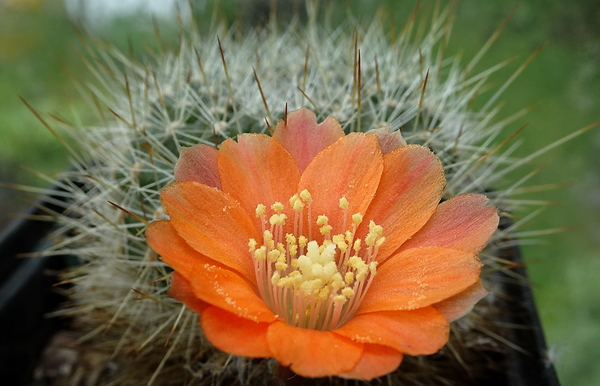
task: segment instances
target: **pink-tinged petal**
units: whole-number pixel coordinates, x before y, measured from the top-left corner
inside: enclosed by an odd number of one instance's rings
[[[314,221],[318,215],[327,215],[335,233],[340,233],[352,227],[352,222],[350,218],[355,212],[365,213],[378,188],[380,177],[383,170],[383,161],[381,152],[375,136],[358,133],[351,133],[320,152],[309,165],[303,174],[299,184],[299,191],[306,189],[311,193],[313,201],[311,210]],[[349,202],[346,220],[347,224],[346,229],[342,229],[344,220],[344,211],[339,208],[339,201],[344,196]],[[312,232],[314,237],[318,230]]]
[[[443,301],[431,305],[436,309],[450,322],[457,320],[471,311],[476,303],[488,294],[480,280],[458,294]]]
[[[345,135],[339,123],[334,118],[330,117],[326,118],[322,123],[317,124],[315,113],[305,108],[304,107],[287,115],[287,126],[284,120],[279,121],[273,134],[273,138],[280,142],[290,153],[294,158],[301,172],[303,172],[315,156],[322,150]]]
[[[242,318],[213,306],[206,309],[201,315],[200,321],[204,333],[208,340],[217,348],[230,354],[254,358],[269,357],[273,355],[268,347],[267,338],[267,331],[269,327],[269,323],[257,322]]]
[[[487,197],[477,194],[462,194],[440,204],[436,211],[424,227],[409,240],[401,246],[401,250],[422,246],[440,246],[477,253],[481,251],[498,227],[499,219],[496,208],[491,206],[485,206],[489,201]]]
[[[248,239],[253,238],[258,239],[259,235],[253,222],[239,203],[228,195],[217,189],[192,181],[176,182],[164,188],[161,194],[161,200],[166,211],[170,218],[171,224],[178,234],[194,249],[200,253],[238,272],[250,282],[255,282],[254,264],[248,250]]]
[[[331,376],[350,371],[356,366],[363,352],[363,343],[358,343],[330,331],[323,331],[294,327],[283,322],[278,321],[271,324],[267,332],[267,337],[270,350],[281,365],[290,367],[292,371],[302,376],[315,378],[320,377]]]
[[[218,150],[203,144],[199,144],[189,148],[182,148],[180,157],[175,167],[174,173],[176,181],[195,181],[218,189],[222,188],[218,171],[217,162]]]
[[[462,291],[479,280],[480,271],[482,264],[474,253],[440,247],[419,247],[404,251],[387,260],[384,264],[378,267],[372,283],[358,309],[357,314],[388,310],[411,310],[431,305],[453,296]]]
[[[384,156],[384,168],[376,195],[364,217],[383,227],[383,235],[387,239],[379,250],[377,260],[382,263],[390,256],[407,240],[422,228],[436,210],[445,184],[445,179],[441,162],[428,148],[417,145],[408,145],[396,149]],[[362,238],[368,231],[366,221],[358,232],[358,237]]]
[[[253,217],[258,203],[269,207],[276,202],[280,202],[287,206],[284,212],[289,217],[294,215],[287,201],[296,193],[300,173],[292,156],[280,143],[268,136],[261,134],[243,134],[238,136],[238,141],[226,140],[222,145],[219,152],[218,165],[223,190],[240,202],[242,206],[252,217],[260,230],[260,220]]]
[[[449,333],[449,324],[443,316],[431,306],[410,311],[386,311],[357,315],[333,332],[347,337],[355,341],[367,344],[376,344],[388,346],[399,352],[411,355],[424,355],[436,353],[447,341]]]
[[[400,364],[402,362],[403,354],[387,346],[371,344],[365,344],[363,353],[359,362],[351,371],[344,373],[338,375],[343,378],[367,380],[371,380],[389,373],[395,370]]]
[[[188,245],[176,232],[168,220],[151,223],[147,231],[147,239],[154,250],[161,255],[161,259],[176,271],[170,291],[171,296],[181,301],[198,312],[202,309],[193,307],[197,305],[196,300],[216,306],[242,317],[256,321],[273,321],[275,317],[273,313],[266,305],[257,293],[254,284],[254,276],[250,283],[237,273],[218,263],[202,255]]]
[[[184,277],[176,272],[174,272],[172,276],[171,283],[168,293],[170,296],[184,304],[193,311],[199,314],[202,312],[211,305],[199,299],[193,292],[190,282]]]
[[[383,154],[386,154],[400,147],[408,145],[407,144],[399,130],[391,131],[391,127],[385,127],[377,129],[373,129],[366,132],[366,134],[372,134],[376,135]]]

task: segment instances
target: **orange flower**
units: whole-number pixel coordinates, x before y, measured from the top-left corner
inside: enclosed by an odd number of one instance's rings
[[[171,219],[152,223],[146,232],[149,244],[174,271],[170,294],[200,314],[200,322],[206,336],[217,348],[232,354],[250,357],[272,357],[298,374],[309,377],[338,376],[368,380],[389,373],[399,366],[404,354],[419,355],[435,353],[448,341],[449,322],[465,314],[486,293],[479,281],[481,264],[476,254],[483,248],[497,227],[499,217],[483,195],[463,194],[439,204],[445,180],[440,160],[424,146],[406,145],[400,135],[383,130],[345,135],[336,119],[328,118],[319,125],[312,111],[301,109],[288,115],[287,123],[280,121],[272,137],[261,134],[239,134],[237,142],[227,139],[218,150],[201,144],[184,150],[174,172],[177,181],[161,191],[162,204]]]

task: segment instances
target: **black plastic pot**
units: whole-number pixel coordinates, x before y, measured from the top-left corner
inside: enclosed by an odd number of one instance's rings
[[[21,219],[15,221],[0,234],[0,354],[0,379],[5,385],[23,386],[31,384],[34,370],[45,346],[53,335],[60,329],[65,327],[64,320],[46,317],[48,313],[56,309],[65,299],[61,297],[53,286],[57,280],[54,274],[67,266],[67,257],[22,258],[18,255],[41,251],[49,245],[45,238],[53,228],[53,223],[28,220],[28,216],[42,214],[38,204],[30,208]],[[500,299],[498,305],[503,311],[495,322],[511,326],[521,326],[521,328],[506,328],[501,336],[524,350],[508,350],[503,356],[491,358],[496,364],[497,371],[484,381],[473,380],[474,384],[522,386],[559,386],[558,380],[553,366],[546,356],[547,349],[531,289],[523,279],[516,279],[504,272],[498,271],[494,273],[496,282],[504,283],[503,288],[504,297]],[[515,263],[512,271],[522,278],[527,277],[519,247],[503,249],[501,258]],[[54,210],[60,209],[48,203],[38,202]]]
[[[55,289],[56,273],[66,267],[66,258],[58,257],[49,257],[29,258],[20,256],[41,251],[48,247],[49,243],[45,238],[54,227],[54,223],[31,220],[27,217],[46,214],[36,206],[31,206],[19,219],[14,221],[0,233],[0,376],[1,384],[18,386],[31,384],[36,365],[47,342],[64,324],[63,320],[56,318],[49,318],[45,315],[57,308],[60,303],[65,300]],[[59,209],[50,204],[41,201],[37,203],[55,210]]]
[[[516,274],[516,277],[500,271],[494,273],[496,282],[503,283],[503,291],[506,296],[502,300],[500,306],[507,311],[496,321],[515,327],[503,329],[505,338],[525,351],[509,350],[505,359],[504,384],[512,386],[538,385],[543,386],[559,386],[559,381],[554,367],[547,355],[547,348],[539,316],[531,287],[527,283],[527,273],[521,252],[518,245],[502,249],[499,257],[513,263],[512,273]],[[501,222],[500,227],[505,229],[508,225]]]

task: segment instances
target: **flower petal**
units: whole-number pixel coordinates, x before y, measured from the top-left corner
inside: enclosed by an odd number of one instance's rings
[[[378,344],[390,347],[397,351],[411,355],[423,355],[435,353],[447,342],[449,333],[449,324],[443,316],[431,306],[409,311],[386,311],[357,315],[333,332],[347,337],[355,341],[371,344]]]
[[[462,194],[440,204],[436,211],[424,227],[409,240],[401,246],[401,250],[422,246],[440,246],[477,253],[483,249],[490,238],[498,227],[499,218],[495,207],[487,206],[488,198],[478,194]]]
[[[358,343],[330,331],[321,331],[294,327],[283,322],[278,321],[271,324],[267,332],[267,337],[270,349],[281,365],[290,367],[292,371],[302,376],[309,377],[320,377],[331,376],[350,371],[356,366],[363,352],[363,343]]]
[[[168,220],[152,223],[146,232],[148,240],[155,251],[161,255],[161,259],[175,270],[170,294],[198,312],[202,310],[194,308],[196,304],[194,300],[200,301],[214,305],[242,317],[256,321],[274,321],[274,315],[255,291],[254,284],[255,278],[251,284],[237,273],[202,255],[188,245],[176,232]]]
[[[339,208],[339,199],[345,196],[350,204],[347,211],[348,217],[357,212],[365,213],[376,192],[383,169],[383,161],[381,152],[375,136],[358,133],[351,133],[320,152],[309,165],[304,172],[300,181],[298,190],[308,189],[313,198],[312,209],[313,219],[322,214],[327,215],[335,233],[342,233],[347,229],[351,229],[352,221],[348,219],[346,229],[342,229],[344,218],[344,211]]]
[[[284,120],[279,121],[273,134],[273,138],[280,142],[294,158],[300,171],[303,172],[315,156],[322,150],[345,135],[338,121],[331,117],[326,118],[322,123],[317,124],[316,117],[312,111],[304,108],[298,110],[290,113],[287,117],[287,126]]]
[[[261,229],[261,220],[254,216],[257,205],[262,204],[268,207],[277,201],[287,205],[289,198],[296,193],[300,173],[293,158],[280,143],[265,134],[243,134],[238,136],[238,141],[226,140],[221,146],[218,159],[218,165],[223,191],[228,193],[239,202],[253,220],[257,229]],[[289,218],[293,218],[293,210],[287,206],[284,212]]]
[[[403,358],[403,354],[387,346],[372,344],[365,344],[363,354],[355,368],[348,372],[340,374],[338,375],[343,378],[369,380],[385,375],[395,370],[400,364]]]
[[[174,271],[171,281],[171,285],[168,292],[169,296],[170,296],[184,304],[193,311],[199,314],[211,305],[199,299],[193,292],[190,282],[180,274]]]
[[[394,150],[399,147],[407,145],[399,130],[391,131],[391,127],[383,127],[378,129],[373,129],[366,132],[366,134],[373,134],[377,136],[378,142],[382,151],[384,155]]]
[[[377,260],[383,262],[427,222],[438,206],[443,189],[445,181],[442,165],[438,158],[427,148],[419,145],[408,145],[396,149],[384,156],[384,168],[376,195],[364,217],[367,220],[372,220],[383,227],[383,234],[387,239],[379,250]],[[368,231],[364,225],[357,235],[362,238]]]
[[[194,294],[200,299],[215,306],[219,307],[237,316],[257,322],[271,322],[275,320],[275,315],[262,299],[248,283],[244,279],[234,272],[214,265],[207,264],[200,266],[196,266],[192,268],[191,276],[187,277],[190,282]]]
[[[269,327],[270,323],[258,323],[235,315],[225,311],[217,307],[212,306],[208,308],[201,314],[200,321],[205,335],[210,342],[218,349],[234,355],[257,358],[262,357],[271,357],[272,355],[267,342],[267,331]]]
[[[170,218],[171,224],[179,235],[194,249],[200,253],[238,272],[251,282],[255,282],[254,266],[247,245],[249,238],[259,238],[255,225],[237,201],[217,189],[192,181],[184,181],[171,184],[161,191],[161,200],[165,209]]]
[[[191,276],[192,267],[196,265],[202,265],[208,263],[215,263],[214,260],[202,255],[192,248],[180,236],[173,227],[170,221],[166,220],[152,222],[146,230],[146,238],[148,243],[155,252],[159,254],[165,263],[185,277]]]
[[[455,295],[474,283],[478,280],[482,264],[474,253],[440,247],[419,247],[404,251],[387,260],[382,266],[378,268],[372,283],[358,309],[356,314],[387,310],[411,310],[431,305]]]
[[[483,286],[480,280],[471,286],[454,296],[432,305],[437,310],[450,322],[458,319],[470,312],[476,303],[488,294],[488,292]]]
[[[195,181],[221,190],[220,176],[219,178],[217,163],[218,150],[203,144],[199,144],[192,147],[181,149],[180,157],[174,169],[174,173],[176,181]]]

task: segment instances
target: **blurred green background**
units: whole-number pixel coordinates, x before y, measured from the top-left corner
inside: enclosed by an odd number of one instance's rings
[[[524,198],[548,200],[558,204],[549,207],[527,227],[526,231],[571,227],[568,231],[537,237],[538,243],[523,247],[549,346],[549,360],[555,362],[562,385],[600,385],[600,343],[600,231],[600,129],[594,129],[537,159],[514,176],[523,175],[537,167],[547,165],[531,184],[564,184],[560,189],[530,193]],[[496,77],[498,81],[505,79],[543,42],[550,42],[501,98],[504,105],[499,117],[505,117],[535,103],[536,107],[524,118],[510,125],[507,135],[526,123],[530,125],[519,136],[523,143],[518,154],[524,156],[600,119],[600,4],[595,0],[568,1],[548,0],[530,0],[523,2],[497,41],[477,67],[482,70],[516,55],[519,59]],[[72,46],[81,50],[81,45],[71,25],[65,2],[58,0],[0,0],[0,181],[4,183],[46,186],[46,182],[27,171],[27,167],[47,174],[58,171],[68,166],[68,156],[59,143],[18,99],[19,94],[38,110],[90,123],[91,117],[79,99],[70,77],[81,78],[86,70]],[[71,9],[71,19],[83,19],[96,35],[127,49],[130,40],[138,53],[155,40],[149,14],[119,8],[109,9],[108,3],[125,5],[129,0],[114,1],[72,0],[66,2]],[[518,3],[511,1],[461,0],[459,5],[448,54],[461,53],[465,65]],[[364,0],[354,5],[356,14],[369,16],[380,4],[385,4],[400,24],[406,20],[414,5],[414,1]],[[27,203],[20,192],[0,187],[0,227],[11,220]],[[163,8],[146,6],[156,12],[158,22],[167,32],[174,17]],[[246,16],[268,8],[268,0],[245,3],[242,12]],[[240,9],[239,2],[223,0],[223,13],[233,19]],[[198,1],[198,11],[208,13],[210,8]],[[430,7],[433,1],[422,1],[424,9]]]

